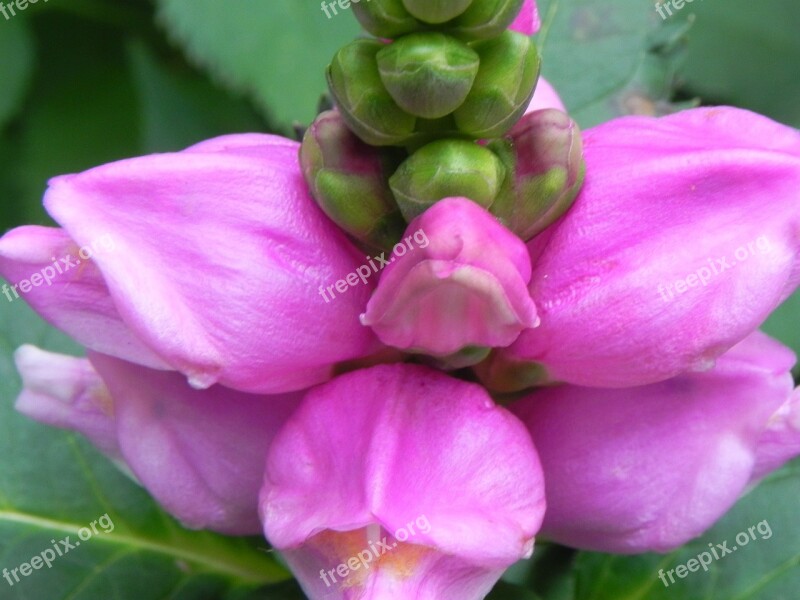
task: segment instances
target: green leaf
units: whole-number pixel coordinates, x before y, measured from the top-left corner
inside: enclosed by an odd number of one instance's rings
[[[689,37],[689,59],[681,72],[690,91],[700,95],[707,101],[745,107],[800,128],[800,79],[797,66],[800,62],[800,36],[797,31],[800,20],[800,4],[795,0],[724,0],[724,2],[695,2],[672,18],[678,20],[694,13],[696,22]]]
[[[188,70],[161,62],[151,49],[141,42],[129,44],[128,54],[141,109],[142,122],[143,150],[148,153],[157,152],[177,151],[203,140],[225,134],[260,131],[265,126],[244,101],[234,99]]]
[[[15,582],[12,588],[5,579],[0,579],[0,597],[12,599],[83,600],[139,600],[171,598],[186,600],[237,598],[249,589],[286,579],[288,575],[266,551],[266,542],[260,539],[229,538],[212,533],[187,531],[157,507],[144,491],[126,477],[79,436],[36,424],[13,411],[13,402],[21,387],[12,359],[14,348],[28,342],[51,350],[74,353],[78,350],[71,342],[38,319],[20,299],[11,304],[1,295],[2,309],[0,320],[0,457],[0,567],[13,570],[68,536],[71,544],[78,541],[78,531],[107,514],[113,523],[113,530],[106,534],[100,523],[98,533],[53,562],[51,570],[44,567]]]
[[[555,86],[573,117],[584,128],[627,114],[663,115],[675,111],[670,102],[675,74],[681,53],[681,46],[685,28],[664,28],[651,4],[636,0],[541,0],[538,4],[543,20],[543,26],[537,37],[543,62],[543,76]]]
[[[215,0],[157,0],[159,16],[174,39],[181,44],[190,58],[208,69],[222,82],[254,98],[266,115],[273,116],[286,127],[295,121],[307,123],[314,119],[317,101],[326,88],[324,71],[337,49],[352,39],[360,30],[350,10],[341,11],[327,19],[318,2],[246,0],[223,2]]]
[[[503,575],[503,582],[528,590],[534,597],[549,600],[574,600],[574,587],[573,564],[576,550],[545,541],[538,538],[536,544],[532,558],[519,561],[510,567]]]
[[[766,600],[795,599],[800,588],[800,530],[797,526],[797,499],[800,495],[800,459],[772,475],[743,499],[719,522],[699,539],[672,553],[665,555],[648,554],[635,556],[616,556],[594,553],[580,553],[577,565],[577,587],[576,600],[665,600],[679,598],[683,600]],[[673,574],[674,583],[670,583],[669,572],[697,557],[701,553],[724,544],[733,552],[723,556],[720,549],[718,560],[711,561],[707,573],[698,564],[696,573],[687,571],[683,579]],[[662,569],[668,586],[658,577]]]
[[[37,26],[40,45],[40,68],[32,89],[31,97],[17,131],[18,143],[16,152],[21,166],[14,175],[23,221],[44,224],[50,223],[40,204],[49,178],[61,174],[81,171],[107,162],[140,154],[139,133],[139,114],[133,82],[129,73],[119,33],[115,30],[91,24],[72,17],[43,18]]]
[[[520,586],[509,583],[501,580],[495,586],[487,597],[487,600],[541,600],[541,598],[531,591]]]
[[[2,82],[2,92],[0,92],[0,129],[13,117],[20,108],[28,89],[31,79],[34,62],[34,48],[33,37],[29,30],[27,22],[21,14],[9,20],[0,20],[0,82]]]

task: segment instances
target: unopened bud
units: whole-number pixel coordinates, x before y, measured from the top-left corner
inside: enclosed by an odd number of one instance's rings
[[[432,142],[419,149],[404,162],[390,179],[390,185],[402,213],[409,223],[438,201],[450,197],[465,197],[486,208],[490,207],[495,199],[506,175],[503,163],[489,150],[473,142],[449,139]]]
[[[473,4],[473,0],[403,0],[403,3],[408,12],[421,21],[431,24],[441,24],[451,20],[457,17],[463,13]],[[481,3],[483,0],[475,0],[476,3]]]
[[[360,0],[360,2],[350,4],[355,15],[365,30],[377,37],[392,39],[423,29],[425,26],[414,18],[405,8],[402,0]]]
[[[512,129],[507,138],[507,142],[513,150],[513,165],[509,165],[508,152],[500,147],[501,142],[493,142],[490,146],[495,153],[503,159],[507,169],[514,172],[514,189],[510,197],[505,194],[492,206],[492,212],[523,240],[529,240],[561,217],[573,204],[581,188],[585,173],[581,134],[577,125],[564,113],[555,109],[545,109],[528,114]]]
[[[440,33],[419,33],[405,36],[381,49],[377,54],[377,62],[381,78],[386,88],[400,107],[411,114],[427,119],[437,119],[452,113],[464,102],[472,87],[479,70],[480,60],[478,54],[468,46],[454,38]]]
[[[377,64],[376,55],[386,45],[376,40],[361,39],[353,42],[344,47],[336,54],[328,71],[328,83],[342,116],[354,133],[367,143],[375,146],[394,145],[401,145],[413,134],[416,122],[416,118],[401,109],[386,89],[381,79]]]
[[[350,131],[338,111],[329,111],[319,115],[306,132],[300,152],[300,160],[304,176],[314,198],[325,213],[340,227],[357,239],[378,248],[391,247],[402,235],[406,226],[388,186],[388,176],[399,162],[393,150],[374,148],[364,143]]]
[[[543,365],[535,362],[528,362],[508,356],[504,350],[495,350],[484,361],[472,368],[483,385],[492,392],[502,394],[516,393],[534,387],[553,383]]]
[[[468,346],[460,351],[444,357],[429,357],[428,361],[431,366],[440,370],[452,371],[474,366],[483,361],[490,355],[492,349],[488,347]]]
[[[450,24],[448,31],[461,38],[471,40],[492,38],[500,35],[508,28],[518,15],[523,5],[524,0],[475,0],[468,9]]]
[[[455,111],[454,116],[459,130],[472,137],[485,139],[499,137],[508,131],[524,113],[532,97],[540,69],[540,61],[535,46],[527,36],[513,31],[507,31],[499,37],[475,43],[472,47],[480,55],[480,68],[473,87],[464,103]]]

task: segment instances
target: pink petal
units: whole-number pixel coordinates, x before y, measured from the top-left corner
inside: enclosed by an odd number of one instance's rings
[[[528,107],[525,114],[544,109],[556,109],[564,112],[568,112],[560,97],[553,86],[542,77],[540,76],[537,83],[534,94]]]
[[[53,325],[79,338],[82,343],[101,352],[114,353],[122,358],[154,368],[167,369],[168,365],[129,330],[122,320],[110,295],[102,274],[94,261],[81,259],[79,246],[61,229],[34,226],[25,226],[12,230],[0,239],[0,271],[10,283],[3,287],[3,295],[12,301],[25,301]],[[104,237],[93,241],[100,252],[110,252],[114,241]]]
[[[260,531],[257,503],[267,449],[278,430],[300,401],[300,393],[277,396],[255,396],[217,386],[201,391],[190,388],[182,377],[175,373],[154,371],[99,354],[92,354],[90,358],[113,398],[119,447],[125,460],[138,479],[163,507],[190,528],[209,529],[233,535],[255,534]]]
[[[465,590],[463,580],[483,581],[484,594],[506,566],[529,553],[544,509],[542,484],[535,450],[521,425],[503,409],[494,405],[484,389],[421,366],[391,365],[351,372],[310,391],[301,406],[277,437],[269,453],[265,483],[261,497],[261,511],[266,535],[275,547],[288,553],[306,590],[314,598],[322,598],[319,568],[331,569],[368,546],[368,541],[416,524],[415,534],[397,538],[398,546],[369,569],[347,581],[349,592],[340,598],[382,598],[378,590],[392,589],[401,597],[456,597],[451,595],[435,596],[435,590],[444,590],[453,572],[462,573],[454,585]],[[482,598],[475,590],[463,598]],[[443,562],[428,553],[452,559]],[[396,569],[398,561],[407,568]]]
[[[298,144],[272,136],[251,134],[214,139],[179,153],[149,156],[110,164],[80,174],[54,178],[45,199],[46,206],[70,238],[54,234],[36,242],[39,249],[20,251],[21,242],[35,241],[29,231],[11,232],[0,241],[0,273],[16,275],[46,262],[56,242],[90,245],[100,239],[113,240],[113,251],[96,252],[88,269],[65,274],[64,287],[81,281],[80,293],[62,296],[40,289],[31,299],[34,307],[89,348],[150,366],[170,367],[183,372],[196,387],[207,387],[217,382],[242,391],[271,393],[300,389],[331,377],[335,363],[365,356],[377,346],[374,336],[357,321],[374,284],[358,286],[329,304],[321,301],[318,291],[354,271],[366,260],[339,230],[335,228],[309,198],[297,163]],[[101,325],[110,325],[105,335]]]
[[[51,353],[29,345],[19,347],[15,354],[16,367],[22,378],[23,388],[14,406],[19,412],[39,422],[55,427],[79,432],[111,458],[120,460],[121,456],[116,434],[114,415],[114,403],[105,386],[87,359]]]
[[[793,383],[790,370],[795,361],[794,353],[759,332],[751,336],[720,358],[714,370],[683,376],[647,386],[614,390],[566,385],[540,389],[512,406],[512,410],[528,426],[540,455],[545,474],[548,507],[542,532],[555,542],[586,549],[622,553],[670,550],[701,534],[732,506],[750,481],[760,453],[765,426],[792,393]],[[783,451],[783,461],[791,453]],[[795,442],[794,454],[800,454]]]
[[[800,455],[800,388],[796,388],[793,394],[775,414],[773,414],[759,440],[756,456],[757,461],[752,477],[752,481],[757,481],[767,474],[779,468],[789,460],[796,456]]]
[[[585,132],[586,184],[571,211],[557,224],[529,244],[534,266],[530,290],[542,320],[541,328],[524,332],[508,352],[511,357],[542,363],[553,379],[581,385],[623,387],[660,381],[683,372],[709,368],[718,356],[752,332],[800,284],[800,191],[800,133],[749,112],[730,108],[689,110],[663,119],[636,117],[621,119]],[[681,294],[675,282],[683,280]]]
[[[515,21],[511,24],[510,29],[524,34],[529,36],[534,34],[541,28],[541,22],[535,0],[524,0],[522,9]]]

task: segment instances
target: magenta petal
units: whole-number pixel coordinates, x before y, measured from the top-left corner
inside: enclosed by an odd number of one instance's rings
[[[34,226],[25,226],[12,230],[0,239],[0,272],[10,283],[2,289],[6,300],[25,301],[53,325],[79,338],[83,344],[102,352],[113,353],[122,358],[154,368],[167,369],[168,365],[134,335],[122,320],[110,295],[102,274],[93,261],[80,259],[80,249],[62,229]],[[108,238],[95,240],[99,252],[113,247]]]
[[[15,362],[22,379],[23,388],[14,406],[19,412],[39,422],[59,428],[77,431],[86,437],[103,452],[113,459],[121,458],[114,420],[114,403],[106,387],[87,359],[51,353],[26,344],[15,352]]]
[[[636,117],[620,119],[585,132],[586,183],[575,205],[561,221],[529,244],[534,266],[530,289],[542,321],[540,328],[524,332],[509,351],[510,357],[543,363],[553,379],[581,385],[619,387],[653,383],[689,370],[707,369],[715,358],[756,329],[782,300],[789,296],[800,282],[800,133],[749,112],[730,108],[703,108],[660,119]]]
[[[529,554],[543,513],[543,484],[535,451],[522,425],[506,411],[495,405],[483,389],[421,366],[391,365],[348,373],[310,391],[299,409],[280,432],[270,450],[261,504],[265,533],[273,545],[289,555],[307,592],[314,598],[324,597],[321,591],[336,591],[320,585],[319,568],[331,569],[384,536],[399,545],[347,580],[347,595],[335,584],[341,598],[383,598],[377,590],[393,589],[398,597],[435,598],[434,591],[447,589],[449,573],[460,571],[463,578],[493,583],[505,567]],[[391,537],[401,529],[416,525],[414,535]],[[464,598],[480,598],[479,591],[464,589]]]
[[[218,382],[243,391],[272,393],[300,389],[328,379],[336,363],[365,356],[378,345],[374,335],[357,321],[374,284],[359,285],[332,303],[321,302],[319,286],[329,286],[361,265],[365,258],[323,214],[309,197],[297,161],[298,144],[272,136],[250,134],[207,141],[180,153],[149,156],[110,164],[80,174],[54,178],[45,198],[46,207],[70,236],[16,230],[0,240],[0,271],[8,276],[27,275],[70,242],[85,246],[104,238],[113,241],[113,251],[98,252],[78,270],[65,273],[59,287],[74,286],[76,294],[61,295],[40,287],[30,301],[49,320],[57,324],[89,348],[143,364],[180,370],[198,389]],[[31,250],[21,250],[22,243],[36,243]],[[105,336],[101,325],[109,324]]]
[[[534,94],[528,107],[525,113],[525,115],[538,110],[551,109],[556,109],[562,112],[568,112],[563,102],[553,86],[542,77],[540,76],[537,83]]]
[[[483,208],[465,198],[450,198],[438,202],[411,223],[406,233],[406,240],[425,239],[425,245],[416,244],[403,256],[394,258],[385,270],[362,318],[363,324],[371,326],[382,342],[390,346],[442,356],[458,352],[467,346],[490,347],[507,346],[515,340],[521,331],[537,325],[536,309],[525,286],[530,280],[530,261],[524,244]]]
[[[800,454],[800,388],[797,388],[792,395],[770,419],[759,441],[756,454],[756,464],[751,480],[756,481],[771,472],[781,467],[784,463]]]
[[[625,553],[668,551],[701,534],[733,505],[750,481],[762,450],[764,432],[771,418],[792,394],[793,383],[790,371],[795,359],[791,351],[758,332],[720,358],[714,370],[686,375],[648,386],[615,390],[579,387],[570,385],[540,389],[512,406],[512,410],[528,427],[541,458],[547,484],[547,512],[541,533],[556,542],[585,549]],[[780,460],[800,453],[796,441],[790,453],[785,446]]]
[[[119,446],[126,462],[141,483],[165,509],[191,528],[208,529],[234,535],[256,534],[260,531],[257,503],[267,449],[277,431],[298,403],[300,393],[275,396],[255,396],[217,386],[201,391],[190,388],[183,377],[175,373],[155,371],[99,354],[92,354],[90,358],[113,398]]]
[[[523,6],[515,21],[511,25],[509,29],[522,33],[529,36],[534,34],[541,28],[541,22],[535,0],[524,0]]]

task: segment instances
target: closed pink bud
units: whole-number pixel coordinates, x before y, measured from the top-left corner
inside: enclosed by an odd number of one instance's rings
[[[397,245],[362,318],[362,323],[371,327],[385,344],[405,350],[443,356],[455,353],[469,347],[495,347],[510,345],[522,331],[537,325],[536,308],[525,287],[530,279],[530,261],[524,244],[484,209],[466,198],[449,198],[438,202],[411,223],[406,233],[405,242]]]

